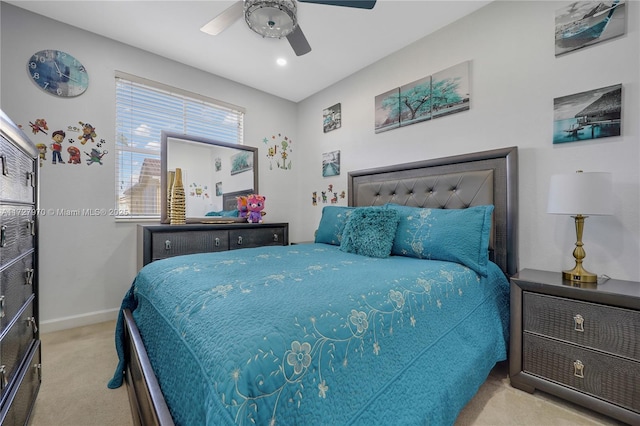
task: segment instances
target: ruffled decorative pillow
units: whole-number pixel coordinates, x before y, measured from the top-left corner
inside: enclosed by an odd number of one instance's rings
[[[396,211],[379,207],[360,207],[352,211],[345,225],[340,246],[341,251],[372,257],[381,258],[385,258],[390,255],[396,230],[398,225],[399,217]]]

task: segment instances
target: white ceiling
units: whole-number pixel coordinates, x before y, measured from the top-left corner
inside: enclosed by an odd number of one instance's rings
[[[229,79],[292,101],[298,102],[411,43],[486,5],[491,1],[378,0],[373,10],[358,9],[298,2],[298,22],[313,50],[309,53],[297,58],[286,39],[264,39],[249,29],[242,18],[216,37],[200,32],[201,27],[235,2],[219,0],[183,1],[49,1],[10,1],[6,2],[22,8]],[[276,64],[276,58],[285,58],[288,62],[284,68]]]

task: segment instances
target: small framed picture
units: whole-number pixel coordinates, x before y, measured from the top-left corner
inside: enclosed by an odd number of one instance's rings
[[[337,129],[341,127],[341,104],[339,103],[328,108],[323,110],[323,129],[324,133]]]
[[[323,154],[322,163],[322,173],[323,177],[335,176],[340,175],[340,150],[334,151]]]

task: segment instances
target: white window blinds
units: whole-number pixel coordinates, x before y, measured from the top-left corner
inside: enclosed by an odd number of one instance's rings
[[[160,150],[161,130],[208,138],[222,142],[242,144],[244,109],[195,94],[186,92],[157,83],[121,73],[116,74],[116,202],[117,218],[129,218],[140,219],[160,217]]]

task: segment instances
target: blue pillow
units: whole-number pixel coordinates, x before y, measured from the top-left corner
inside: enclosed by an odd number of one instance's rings
[[[350,215],[345,225],[340,246],[341,251],[378,258],[387,258],[390,254],[399,219],[399,215],[396,211],[379,207],[362,207],[354,210]]]
[[[325,206],[322,211],[322,215],[315,237],[315,242],[336,245],[340,245],[343,231],[349,215],[351,214],[355,207],[335,206]]]
[[[206,213],[205,217],[206,216],[211,216],[232,217],[237,217],[238,215],[238,211],[239,210],[235,209],[233,210],[213,211]]]
[[[384,207],[399,212],[400,219],[391,253],[397,255],[419,258],[457,262],[466,266],[483,276],[487,276],[488,250],[491,228],[492,213],[494,209],[494,205],[477,206],[464,209],[436,209],[409,207],[389,203]]]

